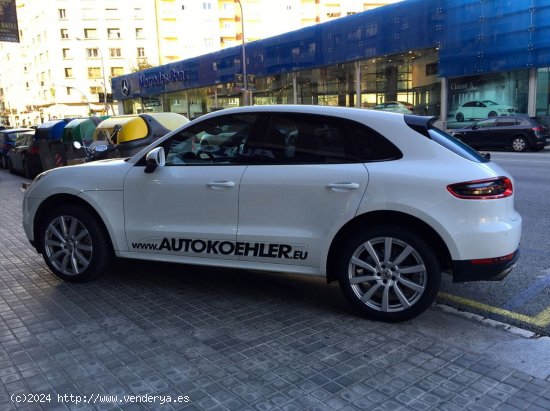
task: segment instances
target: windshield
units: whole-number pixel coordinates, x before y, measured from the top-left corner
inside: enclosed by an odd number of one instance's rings
[[[462,142],[454,137],[439,129],[434,127],[428,129],[428,131],[432,140],[440,144],[455,153],[466,159],[476,162],[481,163],[485,163],[490,161],[478,152],[471,147]]]

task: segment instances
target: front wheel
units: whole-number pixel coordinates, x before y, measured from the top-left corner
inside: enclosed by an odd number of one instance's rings
[[[66,205],[55,208],[42,222],[39,237],[42,255],[48,266],[55,275],[64,280],[74,282],[83,282],[94,278],[103,272],[111,260],[112,252],[109,240],[100,223],[94,215],[84,208],[74,205]]]
[[[440,286],[441,278],[441,270],[439,262],[431,248],[413,232],[396,227],[376,227],[359,232],[349,239],[340,255],[337,267],[337,274],[340,287],[347,300],[357,313],[371,319],[391,322],[404,321],[416,317],[433,304]]]

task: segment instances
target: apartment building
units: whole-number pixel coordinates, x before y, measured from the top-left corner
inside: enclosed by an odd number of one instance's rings
[[[173,62],[241,44],[243,38],[249,42],[363,11],[400,0],[277,0],[90,0],[17,0],[17,8],[21,43],[0,43],[0,123],[16,126],[27,126],[55,118],[81,117],[91,115],[115,114],[116,108],[111,103],[111,78],[145,68]]]
[[[112,114],[110,78],[159,63],[156,37],[155,4],[148,0],[120,0],[116,1],[96,0],[25,0],[17,2],[20,37],[20,43],[0,43],[0,57],[3,62],[0,72],[0,115],[3,114],[3,122],[15,126],[38,124],[49,119],[87,116],[91,114]]]

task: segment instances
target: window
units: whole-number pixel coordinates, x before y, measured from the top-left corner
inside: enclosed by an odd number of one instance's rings
[[[68,29],[60,29],[60,33],[61,39],[67,39],[69,38]]]
[[[476,124],[477,128],[487,128],[494,127],[496,124],[496,119],[487,119],[489,120],[481,121]]]
[[[344,122],[336,118],[322,116],[285,113],[273,115],[262,154],[262,163],[283,164],[303,164],[346,163],[353,161],[349,154],[352,150],[350,144],[347,140],[347,133]]]
[[[93,86],[91,87],[90,88],[90,94],[100,94],[98,93],[104,92],[103,91],[102,87],[97,86]]]
[[[208,38],[204,39],[204,44],[205,48],[209,48],[213,47],[213,39],[211,38]]]
[[[110,57],[120,57],[122,56],[121,49],[119,48],[111,48],[110,47],[109,52]]]
[[[58,13],[59,19],[66,19],[66,10],[64,9],[58,9]]]
[[[67,95],[71,95],[71,87],[66,87],[66,93]]]
[[[145,49],[142,47],[138,47],[137,50],[137,57],[145,57]]]
[[[63,49],[62,50],[62,54],[64,59],[68,59],[72,57],[71,56],[70,49],[66,48],[65,48]]]
[[[401,158],[402,154],[398,148],[380,134],[369,127],[353,121],[346,121],[348,135],[352,137],[353,151],[353,157],[359,161],[364,162],[393,160]]]
[[[123,67],[111,67],[110,74],[111,72],[111,77],[114,77],[123,75],[124,73]]]
[[[504,117],[500,118],[500,116],[496,125],[498,127],[510,127],[515,126],[520,124],[521,122],[513,118],[506,118]]]
[[[92,79],[96,79],[101,78],[101,71],[99,67],[89,67],[88,70],[88,78]]]
[[[87,48],[86,50],[86,54],[88,58],[98,58],[99,56],[99,52],[98,48]]]
[[[202,5],[203,10],[210,10],[212,9],[212,5],[211,2],[203,2]]]
[[[241,160],[245,145],[257,118],[257,114],[240,114],[238,115],[227,115],[203,121],[182,131],[164,142],[163,146],[166,153],[166,166],[197,165],[208,165],[217,164],[221,165],[239,163]]]
[[[97,38],[97,29],[93,29],[89,28],[88,29],[84,29],[84,36],[86,39],[90,39],[90,38],[94,39]]]
[[[136,38],[144,38],[144,35],[143,28],[136,28],[135,30],[135,34]]]
[[[108,28],[107,30],[107,34],[109,39],[114,39],[119,38],[121,37],[119,28]]]
[[[73,69],[71,68],[66,68],[64,69],[65,77],[66,78],[72,78],[73,76]]]

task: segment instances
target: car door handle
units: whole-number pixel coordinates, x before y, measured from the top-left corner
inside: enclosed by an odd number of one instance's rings
[[[214,189],[221,188],[230,188],[235,186],[235,182],[233,181],[213,181],[208,183],[207,182],[207,186]]]
[[[340,191],[355,190],[359,188],[361,184],[349,182],[344,182],[346,183],[332,183],[328,184],[328,188],[334,191]]]

